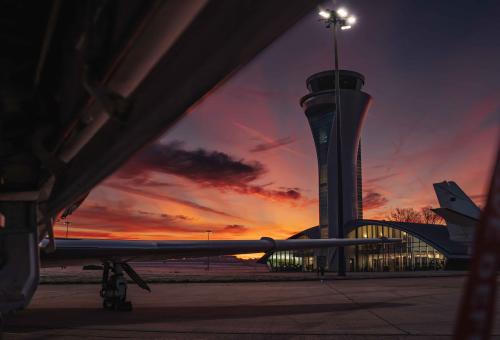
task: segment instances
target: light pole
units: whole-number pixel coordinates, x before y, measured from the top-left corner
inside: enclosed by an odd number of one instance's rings
[[[210,233],[212,233],[212,230],[206,230],[207,234],[207,240],[209,244],[210,242]],[[207,256],[207,269],[205,270],[209,271],[210,269],[210,256]]]
[[[346,30],[350,29],[356,22],[356,18],[348,13],[347,9],[339,8],[337,10],[323,9],[318,13],[326,25],[326,28],[332,28],[333,33],[334,51],[335,97],[335,112],[336,132],[337,171],[337,186],[338,194],[337,207],[338,229],[338,237],[343,239],[344,235],[343,200],[342,177],[342,157],[341,153],[342,149],[341,119],[340,85],[339,72],[337,34],[337,29]],[[339,246],[338,251],[338,276],[346,276],[344,248]],[[333,162],[331,155],[333,154],[333,143],[334,129],[332,128],[330,132],[328,151],[328,167],[330,168]],[[333,190],[328,189],[328,194],[328,213],[328,222],[331,223],[331,216],[330,212],[334,210],[330,208],[333,201],[330,194]]]
[[[69,231],[69,227],[71,223],[70,221],[65,220],[64,223],[66,227],[66,240],[68,237]]]

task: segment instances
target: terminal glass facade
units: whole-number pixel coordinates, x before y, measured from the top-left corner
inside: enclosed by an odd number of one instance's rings
[[[397,238],[401,238],[403,242],[399,244],[369,245],[363,245],[346,247],[346,255],[347,267],[349,271],[403,271],[426,270],[440,270],[445,268],[446,262],[446,258],[443,254],[427,243],[412,235],[398,229],[386,226],[372,225],[358,227],[358,228],[348,234],[348,238],[376,238],[380,237]]]
[[[272,271],[314,271],[314,261],[315,259],[313,251],[282,251],[273,253],[269,258],[267,263],[269,267]]]
[[[392,227],[375,225],[360,226],[349,233],[347,238],[374,238],[385,237],[403,239],[401,244],[378,244],[351,246],[345,248],[346,264],[346,270],[354,272],[410,271],[431,270],[443,270],[446,266],[446,257],[428,243],[404,231]],[[276,271],[310,271],[315,270],[315,254],[313,250],[305,251],[297,251],[275,252],[268,260],[268,264],[271,270]]]

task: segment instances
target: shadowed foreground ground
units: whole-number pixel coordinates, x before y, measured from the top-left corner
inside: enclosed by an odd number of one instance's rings
[[[264,338],[287,339],[322,338],[327,339],[446,339],[450,337],[464,277],[436,277],[432,278],[407,278],[348,280],[281,282],[194,283],[151,284],[153,293],[144,292],[131,284],[129,292],[135,308],[133,312],[110,312],[101,310],[98,295],[99,285],[91,284],[78,285],[46,284],[41,286],[30,308],[8,319],[4,335],[4,339],[43,338],[68,338],[83,337],[100,338],[231,339],[257,339]],[[500,338],[500,317],[496,316],[494,333],[496,338]]]

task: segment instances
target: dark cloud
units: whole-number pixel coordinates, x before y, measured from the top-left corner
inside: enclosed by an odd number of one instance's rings
[[[242,225],[237,224],[234,224],[230,225],[226,225],[222,230],[223,232],[227,232],[235,234],[240,234],[245,232],[249,229],[248,228]]]
[[[142,215],[153,216],[159,216],[166,219],[172,220],[181,220],[188,221],[186,220],[191,220],[193,219],[189,217],[184,215],[172,215],[164,213],[159,213],[161,214],[146,211],[140,210],[137,211],[137,212]]]
[[[129,179],[128,178],[128,183],[131,185],[136,186],[147,187],[162,188],[166,187],[179,186],[176,184],[174,184],[166,182],[154,180],[149,178],[145,176],[137,176]]]
[[[150,215],[156,215],[153,213],[140,210],[138,210],[138,213],[142,215],[148,215],[152,216]]]
[[[282,146],[287,145],[294,142],[296,140],[290,137],[285,137],[283,138],[274,140],[274,141],[264,143],[260,143],[258,144],[249,151],[254,152],[260,152],[267,151],[273,149],[278,148]]]
[[[218,235],[224,237],[242,234],[249,230],[246,226],[239,224],[206,225],[192,222],[194,218],[184,215],[176,215],[136,209],[125,201],[120,201],[106,205],[90,202],[79,209],[72,217],[72,222],[69,228],[69,237],[98,238],[138,239],[147,234],[149,239],[173,239],[178,238],[180,234],[187,234],[196,237],[200,233],[205,233],[209,228],[214,230]],[[66,236],[66,227],[59,221],[56,225],[57,236]]]
[[[140,153],[117,173],[114,178],[131,180],[136,177],[143,178],[149,178],[148,173],[153,172],[178,176],[192,181],[204,187],[212,187],[224,191],[228,190],[247,195],[256,195],[268,199],[278,201],[297,201],[303,197],[297,188],[283,190],[275,189],[268,189],[266,185],[259,185],[251,183],[261,177],[267,171],[262,163],[255,161],[246,161],[242,159],[237,159],[227,154],[216,151],[208,151],[201,148],[194,150],[183,150],[183,143],[176,141],[168,144],[154,144]],[[137,189],[130,189],[128,184],[120,186],[120,190],[137,191]],[[171,196],[166,199],[171,200]]]
[[[386,205],[388,202],[387,198],[385,197],[381,194],[373,191],[368,191],[363,198],[363,210],[370,210],[380,208]]]
[[[188,220],[192,220],[192,218],[184,215],[175,215],[175,219],[176,218],[180,220],[184,220],[186,221]],[[164,215],[163,213],[162,216]]]
[[[293,190],[299,192],[301,191],[301,189],[297,187],[279,187],[280,190],[286,190],[284,191]]]
[[[160,233],[167,232],[197,232],[200,227],[187,224],[185,223],[191,218],[181,215],[172,215],[164,213],[157,213],[140,210],[136,210],[132,208],[128,208],[118,203],[111,206],[106,206],[98,204],[92,204],[83,206],[72,215],[72,219],[76,222],[71,225],[80,228],[91,228],[93,233],[97,229],[102,228],[109,232],[130,232],[139,234],[152,231]]]
[[[222,187],[234,185],[238,186],[246,184],[259,178],[265,171],[264,166],[258,162],[248,162],[236,159],[224,153],[216,151],[207,151],[201,148],[194,150],[184,150],[182,142],[176,141],[168,144],[154,144],[144,150],[136,156],[130,164],[126,165],[124,169],[118,173],[118,177],[124,177],[129,178],[139,175],[143,175],[145,171],[152,171],[160,173],[170,174],[185,178],[197,183],[207,186]]]
[[[285,201],[289,200],[293,201],[301,199],[301,194],[296,190],[291,189],[283,190],[278,190],[266,189],[260,186],[247,185],[245,186],[241,186],[233,187],[232,189],[240,194],[255,195],[259,196],[273,200],[280,201]]]

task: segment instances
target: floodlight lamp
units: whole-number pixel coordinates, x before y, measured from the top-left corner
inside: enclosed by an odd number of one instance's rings
[[[337,15],[341,18],[346,18],[348,15],[348,11],[344,8],[340,7],[342,8],[337,9],[336,11]]]
[[[341,26],[341,30],[346,30],[351,29],[351,26],[349,25],[344,25],[346,26]]]
[[[318,14],[323,18],[325,19],[329,19],[331,17],[331,13],[328,11],[324,10],[320,10]]]
[[[349,16],[346,21],[347,23],[347,24],[351,25],[355,24],[357,20],[356,17],[352,16]]]

